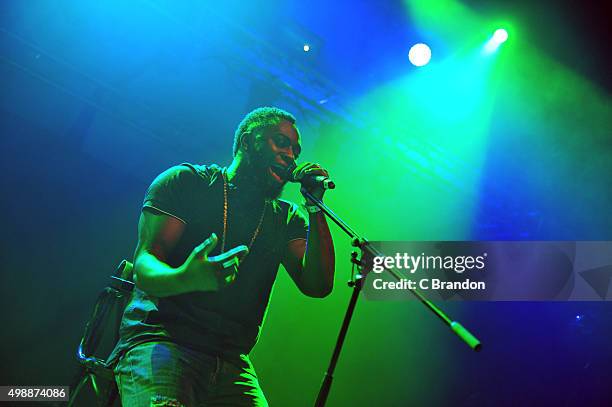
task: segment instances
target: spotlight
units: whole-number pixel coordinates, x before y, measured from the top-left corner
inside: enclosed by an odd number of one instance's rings
[[[426,44],[422,43],[417,43],[410,48],[408,56],[411,63],[418,67],[428,64],[431,58],[431,49]]]
[[[484,46],[483,51],[486,53],[492,53],[496,51],[502,43],[506,42],[508,38],[508,33],[504,28],[499,28],[494,32],[492,36],[487,42]]]
[[[303,50],[304,52],[308,52],[310,50],[310,46],[308,44],[304,44],[303,46]]]
[[[500,44],[504,42],[508,39],[508,34],[506,30],[502,28],[498,29],[494,32],[493,37],[494,41],[495,41]]]

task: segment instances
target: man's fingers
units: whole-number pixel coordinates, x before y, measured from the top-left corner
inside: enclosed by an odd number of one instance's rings
[[[215,264],[219,269],[229,267],[230,262],[235,262],[236,266],[238,266],[241,258],[243,258],[248,252],[248,247],[244,245],[240,245],[219,255],[208,257],[208,261]]]
[[[318,175],[329,176],[328,172],[317,163],[312,163],[306,162],[301,164],[296,170],[295,177],[297,180],[301,180],[305,175]]]
[[[238,272],[239,261],[236,255],[229,260],[222,263],[222,268],[220,271],[222,277],[226,283],[230,283],[234,281]]]
[[[218,241],[218,239],[215,233],[212,233],[211,236],[196,248],[196,256],[199,258],[203,258],[207,256],[216,246]]]
[[[320,168],[313,168],[307,171],[306,170],[306,174],[315,175],[319,175],[328,176],[329,174],[325,169],[318,167]]]

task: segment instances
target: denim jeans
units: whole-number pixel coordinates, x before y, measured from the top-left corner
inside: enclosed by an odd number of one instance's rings
[[[153,407],[170,406],[174,407],[227,406],[269,406],[260,388],[256,374],[247,356],[241,354],[239,363],[234,363],[168,342],[147,342],[136,346],[125,353],[115,368],[115,377],[119,390],[123,407]]]

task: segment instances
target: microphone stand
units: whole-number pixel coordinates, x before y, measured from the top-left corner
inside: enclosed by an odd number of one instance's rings
[[[343,230],[352,240],[352,245],[360,250],[360,254],[354,251],[351,255],[351,263],[358,268],[358,273],[354,274],[348,284],[353,290],[338,336],[329,365],[326,371],[314,407],[321,407],[325,406],[332,384],[334,371],[341,352],[362,286],[364,277],[361,273],[364,265],[362,261],[364,254],[374,257],[383,256],[381,252],[372,246],[365,238],[361,237],[346,223],[326,205],[303,188],[302,192],[306,198],[320,208],[323,213]],[[408,289],[421,303],[431,311],[471,348],[475,351],[480,351],[482,347],[481,342],[458,322],[450,319],[443,311],[430,301],[418,289]],[[401,282],[402,276],[394,270],[385,268],[393,277]]]

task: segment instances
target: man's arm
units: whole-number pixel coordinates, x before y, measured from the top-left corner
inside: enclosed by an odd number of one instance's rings
[[[138,228],[138,244],[134,256],[134,277],[136,285],[142,290],[153,296],[162,297],[179,294],[184,288],[182,271],[178,268],[171,267],[166,263],[167,255],[174,247],[184,232],[185,224],[176,218],[157,212],[143,211],[140,216]]]
[[[301,239],[296,239],[289,242],[282,263],[285,268],[302,293],[311,297],[322,298],[330,294],[333,288],[335,264],[335,256],[332,238],[323,212],[318,212],[309,215],[309,230],[307,240]]]
[[[224,278],[220,264],[208,260],[208,254],[215,246],[218,238],[214,235],[195,248],[183,264],[175,268],[166,263],[168,255],[175,246],[184,232],[185,224],[177,218],[158,212],[144,210],[141,215],[139,222],[139,239],[134,258],[134,277],[136,285],[142,290],[153,296],[164,297],[196,291],[216,291],[222,285],[233,280]]]

